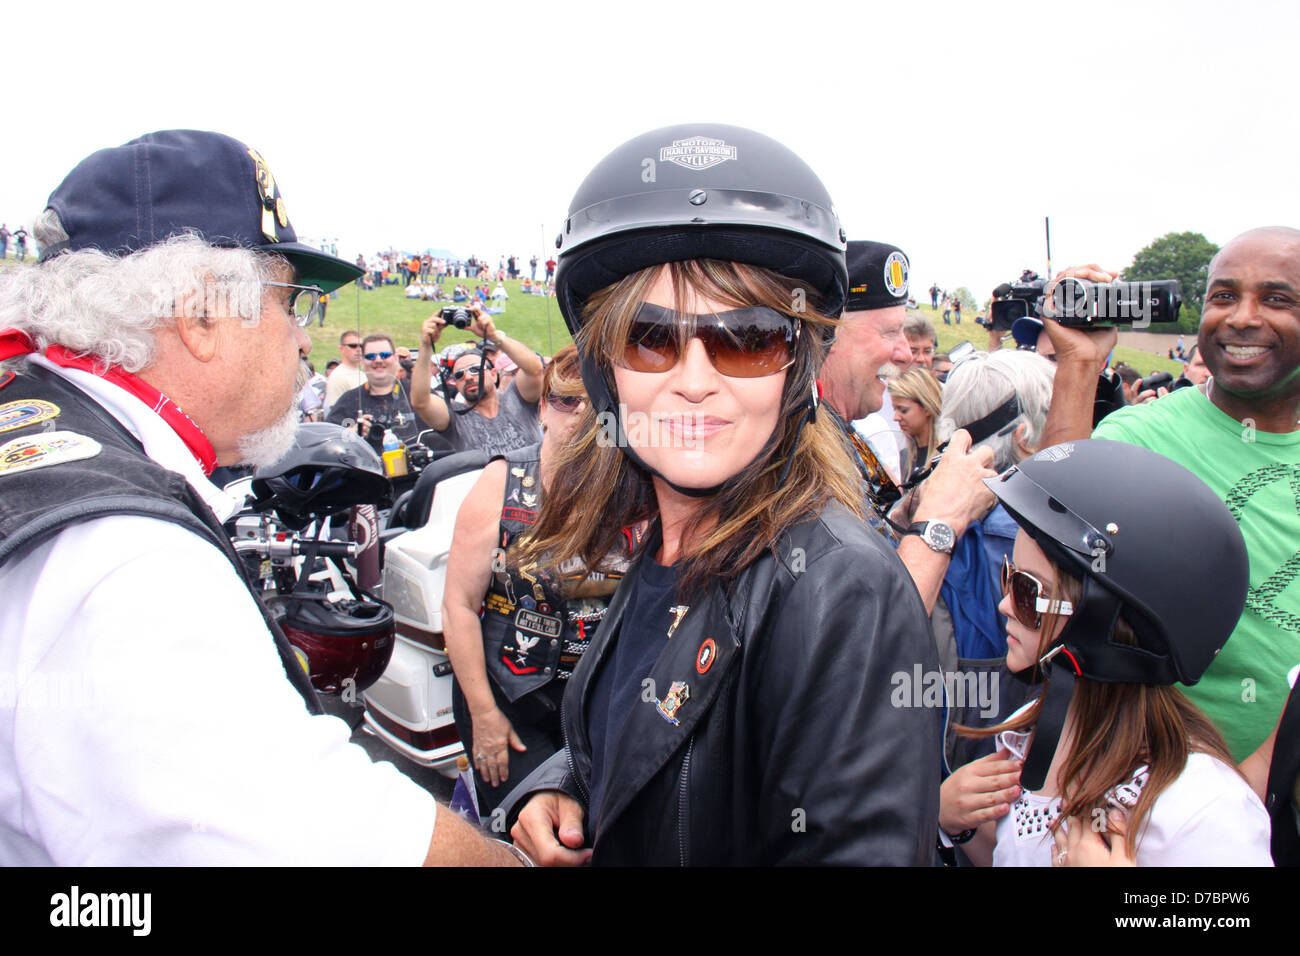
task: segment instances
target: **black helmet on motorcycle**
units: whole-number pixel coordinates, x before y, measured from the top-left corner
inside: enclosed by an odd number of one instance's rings
[[[734,261],[767,268],[790,279],[803,281],[822,297],[824,314],[839,315],[847,295],[846,238],[826,189],[807,164],[788,148],[764,135],[736,126],[696,123],[658,129],[629,140],[598,163],[579,187],[556,243],[559,254],[555,280],[558,303],[571,334],[579,332],[583,304],[593,293],[645,268],[670,262],[703,259]]]
[[[1055,643],[1066,650],[1052,659],[1075,675],[1100,682],[1196,684],[1230,636],[1245,606],[1249,573],[1247,553],[1237,522],[1219,497],[1194,474],[1168,458],[1147,449],[1119,441],[1089,439],[1049,447],[985,482],[1012,516],[1058,566],[1082,580],[1082,596]],[[1135,633],[1137,646],[1110,641],[1110,635],[1120,613]]]
[[[373,684],[387,667],[394,648],[395,617],[389,604],[367,598],[330,601],[323,595],[308,591],[268,598],[267,603],[307,671],[314,688],[322,694],[338,694],[347,689],[358,693]]]
[[[383,502],[391,497],[391,485],[385,474],[382,460],[369,444],[352,431],[331,423],[304,423],[298,428],[293,446],[277,463],[257,470],[252,483],[255,511],[273,510],[289,528],[300,529],[316,518],[338,513],[356,505]]]

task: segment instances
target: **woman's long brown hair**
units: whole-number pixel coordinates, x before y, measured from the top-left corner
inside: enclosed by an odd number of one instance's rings
[[[633,318],[662,268],[669,270],[679,313],[688,290],[736,308],[765,306],[802,321],[804,327],[795,344],[793,364],[787,370],[776,431],[759,456],[726,482],[716,494],[700,499],[700,509],[683,533],[684,551],[679,577],[680,595],[698,594],[712,578],[731,579],[765,551],[773,549],[779,536],[799,520],[819,512],[832,499],[862,517],[863,498],[854,468],[830,416],[823,414],[798,432],[826,350],[821,331],[835,320],[817,313],[817,298],[792,281],[764,269],[731,262],[696,260],[653,267],[629,276],[593,295],[584,308],[584,327],[576,339],[580,352],[594,354],[617,402],[611,369],[626,345]],[[557,455],[555,474],[537,520],[512,559],[549,568],[575,557],[594,569],[613,551],[622,528],[656,516],[657,508],[651,477],[608,441],[594,409],[587,407],[573,441]],[[793,459],[786,481],[778,487],[778,478],[793,449]],[[690,339],[690,329],[680,330],[682,350]]]
[[[1113,788],[1128,781],[1141,766],[1148,766],[1148,777],[1128,821],[1125,843],[1129,856],[1135,855],[1137,841],[1157,798],[1182,774],[1189,754],[1196,752],[1207,754],[1236,769],[1224,739],[1204,713],[1173,685],[1103,683],[1076,677],[1072,704],[1075,734],[1071,750],[1058,775],[1062,811],[1051,827],[1054,834],[1067,818],[1079,816],[1091,826],[1100,807],[1103,819],[1108,819],[1107,795]],[[1004,730],[1021,730],[1037,723],[1047,688],[1046,682],[1036,702],[1022,716],[994,727],[981,729],[957,727],[964,736],[978,737],[993,736]],[[1056,568],[1058,594],[1077,606],[1083,589],[1079,581]],[[1121,615],[1111,638],[1118,643],[1138,644],[1133,631]],[[1040,635],[1055,633],[1056,613],[1045,614]]]

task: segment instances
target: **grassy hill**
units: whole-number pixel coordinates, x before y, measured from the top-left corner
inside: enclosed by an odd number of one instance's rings
[[[312,358],[318,364],[338,356],[338,341],[342,332],[349,329],[360,331],[363,336],[378,331],[392,336],[395,343],[415,349],[419,343],[421,325],[426,318],[450,303],[437,303],[405,299],[403,286],[393,285],[367,291],[350,284],[329,302],[324,328],[316,326],[308,330],[313,342]],[[527,295],[520,291],[520,281],[504,282],[510,296],[504,314],[492,317],[497,327],[544,355],[550,355],[571,341],[555,299],[550,297]],[[475,339],[471,333],[447,328],[439,341],[439,347]],[[447,279],[444,284],[449,291],[457,282]]]

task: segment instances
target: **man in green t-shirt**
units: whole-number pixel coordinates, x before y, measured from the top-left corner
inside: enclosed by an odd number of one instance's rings
[[[1250,556],[1250,585],[1245,610],[1229,641],[1199,683],[1185,690],[1221,730],[1238,762],[1245,758],[1272,732],[1288,694],[1287,672],[1300,661],[1300,367],[1300,230],[1275,227],[1247,231],[1230,242],[1212,259],[1197,347],[1213,377],[1203,386],[1182,389],[1153,402],[1116,411],[1091,431],[1092,400],[1098,371],[1116,340],[1114,329],[1085,332],[1046,323],[1059,359],[1044,445],[1088,437],[1123,440],[1152,449],[1187,467],[1222,497],[1239,524]],[[1094,265],[1062,272],[1106,283],[1114,276]],[[1142,475],[1116,476],[1116,494],[1122,494],[1125,483],[1143,481]]]

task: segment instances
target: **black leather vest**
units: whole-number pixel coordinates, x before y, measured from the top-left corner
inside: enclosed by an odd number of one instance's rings
[[[274,638],[286,675],[313,714],[323,713],[315,692],[282,631],[260,600],[216,515],[179,474],[167,470],[151,460],[131,434],[96,402],[59,376],[29,363],[18,376],[0,375],[0,565],[22,555],[70,525],[111,515],[139,515],[177,523],[216,547],[237,570]],[[29,470],[19,470],[24,460],[33,461],[47,455],[68,459]],[[74,458],[75,453],[93,450],[92,442],[100,448],[88,457]]]
[[[518,567],[505,559],[511,543],[535,523],[541,500],[539,459],[540,445],[532,445],[503,455],[508,469],[492,576],[482,617],[485,660],[488,674],[507,698],[513,702],[557,679],[568,679],[583,654],[627,565],[626,557],[604,573],[588,573],[584,567],[562,569],[563,588],[550,576],[539,573],[535,565]]]

